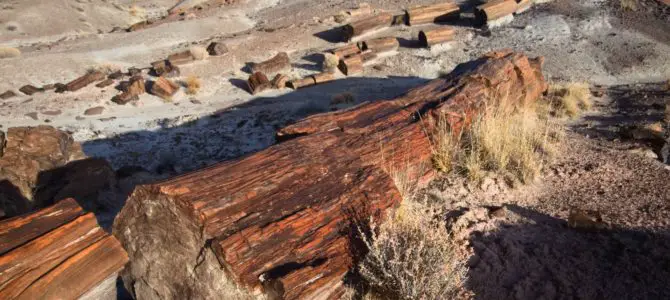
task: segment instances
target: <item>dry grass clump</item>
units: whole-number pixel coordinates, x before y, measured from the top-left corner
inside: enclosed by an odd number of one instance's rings
[[[456,169],[464,173],[470,180],[478,182],[489,172],[497,172],[506,175],[510,175],[524,183],[531,181],[539,175],[546,161],[553,152],[553,141],[561,135],[561,129],[558,124],[548,117],[548,110],[543,102],[534,102],[510,107],[494,105],[474,118],[470,126],[459,133],[454,133],[445,122],[438,122],[437,130],[433,134],[433,165],[438,171],[447,172]]]
[[[403,201],[401,207],[380,226],[371,225],[371,233],[369,238],[362,234],[364,242],[369,251],[359,266],[359,272],[366,281],[374,294],[383,295],[387,299],[448,299],[454,297],[464,281],[467,270],[463,263],[459,261],[455,252],[456,246],[452,242],[444,223],[433,218],[431,214],[426,213],[426,205],[412,201]]]
[[[625,10],[637,11],[638,9],[638,0],[620,0],[620,4],[622,9]]]
[[[589,85],[585,83],[570,83],[562,85],[558,84],[550,86],[548,94],[552,104],[555,114],[560,117],[564,116],[575,117],[582,113],[583,111],[590,110],[592,106],[591,94]]]
[[[192,56],[197,60],[203,60],[209,57],[209,54],[205,47],[199,46],[194,46],[189,49],[189,50]]]
[[[189,75],[186,79],[184,83],[184,84],[186,88],[186,94],[193,95],[197,94],[201,87],[201,82],[200,78],[194,75]]]
[[[12,58],[21,56],[21,52],[19,49],[11,47],[0,47],[0,59],[8,58]]]
[[[336,69],[339,63],[339,57],[336,55],[329,53],[324,53],[324,59],[322,65],[322,70],[325,71],[331,71]]]

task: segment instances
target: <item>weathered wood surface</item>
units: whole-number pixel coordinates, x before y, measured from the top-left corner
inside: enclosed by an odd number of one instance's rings
[[[121,271],[128,259],[127,254],[116,239],[98,226],[95,216],[91,213],[85,214],[73,199],[66,199],[52,206],[28,215],[17,217],[0,222],[0,239],[4,248],[0,256],[0,299],[76,299],[93,289],[100,288],[103,283],[107,285],[115,283],[105,280]]]
[[[363,72],[363,58],[362,54],[358,54],[340,60],[338,67],[342,73],[348,76],[355,75]]]
[[[98,71],[93,72],[89,73],[78,78],[66,84],[65,87],[66,90],[71,92],[76,91],[96,81],[104,80],[107,76],[103,73]]]
[[[286,69],[290,67],[290,60],[288,54],[285,52],[281,52],[273,57],[265,61],[258,63],[253,64],[251,68],[252,73],[261,72],[267,74],[273,74],[281,71]]]
[[[383,12],[377,15],[372,16],[367,18],[356,21],[344,26],[343,29],[345,37],[345,40],[351,40],[351,39],[373,31],[379,29],[391,26],[393,22],[393,14]]]
[[[489,22],[512,14],[516,12],[518,7],[516,0],[494,0],[476,7],[475,10],[475,24],[479,26],[485,25]]]
[[[335,49],[331,50],[331,54],[332,53],[340,58],[340,59],[357,54],[361,52],[361,50],[357,44],[356,43],[352,43],[345,46]]]
[[[288,84],[292,89],[297,89],[307,87],[316,84],[314,77],[310,76],[308,76],[303,78],[290,81]]]
[[[443,22],[454,16],[458,14],[459,10],[459,6],[455,3],[451,2],[446,2],[430,5],[417,7],[407,10],[407,21],[409,26],[431,23]]]
[[[455,35],[455,29],[448,27],[438,28],[433,30],[425,31],[420,31],[419,35],[419,39],[420,43],[423,47],[428,47],[453,40]]]
[[[393,51],[397,50],[399,47],[399,41],[394,37],[385,37],[383,38],[378,38],[365,41],[360,43],[360,49],[363,51],[372,51],[378,53]]]
[[[400,203],[400,196],[391,176],[395,168],[422,182],[432,179],[430,133],[437,119],[444,118],[457,131],[479,111],[497,101],[533,101],[547,88],[541,73],[542,59],[530,60],[524,55],[507,51],[494,53],[463,66],[447,77],[435,80],[393,100],[371,102],[349,110],[313,116],[279,131],[278,136],[283,142],[255,154],[161,182],[137,187],[114,223],[114,233],[129,252],[131,263],[123,275],[126,286],[137,296],[147,299],[213,298],[212,291],[221,290],[222,281],[231,280],[246,289],[263,292],[281,299],[338,299],[343,290],[343,278],[359,257],[351,235],[355,233],[353,220],[381,220],[386,210]]]
[[[259,71],[254,73],[248,78],[247,83],[250,93],[254,95],[264,91],[273,87],[267,76],[262,72]]]

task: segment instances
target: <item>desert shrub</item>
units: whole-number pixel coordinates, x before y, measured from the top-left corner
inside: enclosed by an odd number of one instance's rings
[[[201,87],[201,81],[198,76],[193,75],[189,75],[186,79],[184,83],[184,85],[186,88],[186,94],[193,95],[197,94]]]
[[[197,60],[203,60],[210,56],[209,55],[209,54],[205,47],[199,46],[194,46],[189,49],[189,50],[192,56]]]
[[[374,294],[382,295],[384,299],[448,299],[453,297],[458,291],[464,281],[466,270],[464,265],[457,257],[455,251],[456,247],[452,242],[444,223],[433,218],[431,214],[426,213],[426,206],[418,202],[405,200],[398,210],[379,226],[372,224],[369,237],[360,231],[365,244],[369,251],[359,266],[359,273],[369,286]]]
[[[589,85],[585,83],[569,83],[567,84],[557,84],[550,86],[548,93],[555,114],[560,117],[564,116],[575,117],[582,113],[583,111],[590,110],[592,106],[591,95]]]
[[[638,9],[638,0],[620,0],[620,4],[622,9],[625,10],[637,11]]]
[[[451,131],[445,118],[441,118],[438,122],[437,127],[433,135],[432,156],[432,162],[433,166],[437,171],[447,173],[453,169],[455,154],[460,150],[459,140],[461,135]]]
[[[21,55],[21,51],[19,49],[11,47],[0,47],[0,59],[9,58],[19,57]]]
[[[331,71],[336,69],[339,63],[339,57],[336,55],[329,53],[324,53],[324,59],[322,63],[322,70],[325,71]]]

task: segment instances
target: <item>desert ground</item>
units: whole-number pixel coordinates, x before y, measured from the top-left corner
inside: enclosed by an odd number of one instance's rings
[[[653,0],[556,0],[537,3],[505,24],[489,28],[472,26],[470,9],[477,3],[458,1],[463,10],[453,41],[426,49],[415,44],[419,31],[441,25],[396,26],[370,33],[364,37],[398,36],[401,46],[396,53],[379,58],[360,74],[348,77],[337,71],[337,80],[301,89],[282,88],[251,95],[246,85],[251,63],[267,60],[283,50],[292,59],[287,75],[293,79],[321,72],[324,52],[345,45],[337,28],[349,22],[345,12],[358,7],[358,1],[342,0],[312,1],[294,0],[185,1],[187,5],[204,5],[202,10],[140,30],[126,31],[133,23],[165,17],[177,0],[4,0],[0,2],[0,46],[19,49],[21,55],[0,59],[0,93],[13,90],[16,96],[0,101],[0,130],[21,126],[51,125],[72,135],[87,156],[104,158],[117,170],[134,170],[142,175],[120,185],[111,197],[121,204],[136,184],[162,179],[253,153],[276,143],[275,131],[304,117],[394,97],[452,71],[455,67],[497,49],[508,48],[545,59],[543,71],[548,83],[586,83],[590,88],[594,107],[575,118],[561,120],[566,132],[554,156],[536,180],[523,184],[493,174],[476,183],[458,174],[442,175],[418,194],[425,201],[438,204],[468,272],[459,297],[481,299],[670,299],[670,184],[670,167],[663,162],[664,136],[644,131],[663,122],[665,108],[670,99],[670,4]],[[195,75],[202,83],[196,95],[181,90],[168,101],[145,92],[134,102],[119,106],[110,100],[120,92],[113,85],[101,88],[90,85],[76,92],[56,93],[53,89],[28,95],[18,91],[24,85],[40,86],[68,82],[92,70],[123,70],[139,67],[147,77],[150,63],[195,46],[206,46],[213,41],[225,44],[229,51],[225,55],[208,57],[180,67],[178,82]],[[606,228],[595,231],[574,230],[566,221],[574,207],[599,213]],[[369,0],[371,8],[398,13],[408,7],[437,1]],[[120,206],[97,216],[102,226],[109,229]],[[100,107],[98,114],[84,114],[88,109]],[[344,94],[352,101],[338,101]]]

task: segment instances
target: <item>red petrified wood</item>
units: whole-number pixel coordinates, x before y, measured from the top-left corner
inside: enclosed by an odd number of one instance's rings
[[[381,220],[387,210],[400,202],[401,198],[392,178],[392,170],[401,171],[424,181],[432,178],[430,133],[437,118],[446,117],[450,125],[457,129],[467,124],[470,118],[485,106],[500,101],[533,101],[547,88],[541,73],[541,59],[528,59],[525,55],[506,51],[491,54],[460,68],[447,78],[437,79],[396,99],[369,103],[344,111],[313,116],[279,131],[278,136],[283,142],[246,157],[222,163],[159,183],[137,187],[114,223],[114,233],[129,252],[131,262],[123,275],[126,286],[136,297],[147,299],[220,298],[228,281],[252,292],[262,292],[279,299],[338,299],[344,291],[342,279],[360,257],[352,238],[356,232],[354,220]]]

